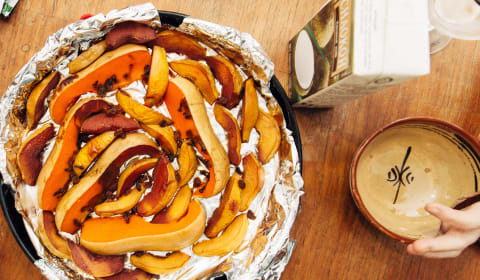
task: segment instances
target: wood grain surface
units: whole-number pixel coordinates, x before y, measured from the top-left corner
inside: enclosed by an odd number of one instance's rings
[[[480,113],[480,42],[454,40],[446,49],[432,56],[431,74],[410,81],[373,95],[327,110],[296,110],[303,143],[305,194],[302,198],[301,209],[292,232],[292,238],[298,241],[290,261],[282,275],[283,279],[480,279],[480,247],[472,246],[456,259],[436,260],[410,256],[405,252],[405,245],[391,239],[376,229],[357,211],[349,192],[348,179],[349,169],[354,153],[362,140],[379,128],[397,119],[409,116],[429,116],[453,122],[475,135],[479,133]],[[153,1],[158,9],[180,12],[202,19],[233,27],[250,34],[257,39],[271,57],[276,67],[275,74],[287,89],[288,61],[288,41],[319,9],[325,1],[305,0],[267,0],[261,1],[203,0],[163,1]],[[34,53],[40,50],[48,36],[86,13],[105,13],[114,8],[120,8],[145,1],[83,0],[79,1],[21,0],[9,21],[0,22],[0,92],[4,91],[15,75]],[[4,217],[0,215],[0,279],[43,279],[40,273],[22,252],[9,230]]]

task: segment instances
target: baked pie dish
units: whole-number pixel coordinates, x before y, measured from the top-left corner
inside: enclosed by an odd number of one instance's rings
[[[16,99],[9,120],[18,144],[9,146],[13,153],[7,153],[9,171],[18,184],[27,184],[30,191],[35,190],[36,201],[31,202],[39,219],[30,222],[45,251],[44,257],[54,259],[72,270],[69,275],[107,279],[146,279],[173,274],[180,278],[203,259],[238,255],[250,247],[261,246],[256,232],[269,227],[265,224],[270,198],[283,162],[291,162],[293,152],[281,109],[272,97],[263,93],[258,76],[233,53],[205,39],[205,34],[191,34],[168,25],[156,25],[138,21],[124,21],[115,24],[105,35],[89,41],[88,48],[66,63],[56,65],[25,89]],[[205,267],[203,275],[229,269],[214,267]]]

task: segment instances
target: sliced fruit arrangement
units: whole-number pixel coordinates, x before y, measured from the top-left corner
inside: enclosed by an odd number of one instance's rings
[[[150,65],[151,60],[151,56],[147,48],[139,45],[127,44],[104,54],[86,68],[75,74],[61,81],[50,103],[50,113],[52,120],[60,125],[64,119],[68,106],[72,104],[79,96],[88,92],[96,92],[100,95],[104,95],[106,91],[114,90],[114,89],[125,86],[137,80],[140,80],[145,71],[145,67]]]
[[[115,138],[115,131],[107,131],[95,137],[87,142],[80,150],[75,157],[73,164],[73,170],[77,176],[80,176],[90,165],[98,155],[102,152],[112,143]]]
[[[85,51],[80,54],[73,60],[68,64],[68,66],[70,74],[73,74],[83,69],[92,63],[105,52],[107,48],[107,44],[105,40],[102,41],[90,47]]]
[[[275,119],[268,113],[260,109],[255,127],[258,132],[260,136],[258,143],[258,159],[264,164],[268,163],[274,156],[278,150],[280,143],[281,139],[280,130],[278,125]]]
[[[49,140],[55,136],[55,130],[52,124],[50,123],[41,127],[29,135],[22,143],[17,154],[17,163],[21,172],[22,178],[26,183],[32,186],[36,184],[37,178],[42,168],[42,153]]]
[[[92,114],[108,109],[111,104],[100,98],[87,98],[76,103],[69,111],[62,126],[60,128],[53,148],[43,166],[40,172],[37,180],[38,202],[41,209],[50,211],[54,211],[60,198],[62,191],[69,181],[71,177],[71,172],[73,157],[78,150],[77,141],[79,136],[79,132],[81,124],[86,118]]]
[[[33,89],[28,98],[26,107],[27,113],[27,127],[30,129],[34,129],[37,125],[39,121],[47,110],[47,105],[46,107],[45,101],[49,94],[57,85],[59,81],[60,77],[60,73],[55,71],[51,73],[45,78]]]
[[[73,187],[69,189],[61,199],[56,209],[55,221],[58,229],[65,232],[72,233],[77,231],[90,212],[93,211],[92,203],[98,203],[106,189],[107,189],[118,174],[120,166],[127,160],[136,155],[143,155],[158,156],[159,152],[156,143],[144,134],[138,133],[128,133],[125,138],[119,138],[115,141],[106,149],[88,172]]]
[[[206,55],[206,49],[199,44],[198,41],[190,36],[177,31],[170,30],[166,30],[159,33],[156,39],[151,42],[152,45],[156,45],[164,48],[168,52],[174,52],[187,55],[190,59],[203,59]]]
[[[239,72],[234,64],[226,58],[222,56],[219,55],[215,56],[210,56],[205,58],[208,65],[212,70],[215,77],[222,85],[222,90],[221,95],[222,99],[221,102],[226,108],[231,109],[235,107],[240,101],[240,95],[242,87],[242,78]]]
[[[224,193],[223,192],[219,207],[215,210],[213,214],[210,218],[206,229],[205,234],[207,237],[212,238],[216,236],[232,222],[239,210],[240,203],[241,191],[240,184],[244,184],[241,179],[240,175],[235,172],[230,179]]]
[[[217,89],[215,84],[215,80],[211,71],[208,66],[197,61],[188,59],[183,60],[172,61],[169,66],[179,75],[192,81],[198,88],[207,102],[212,105],[219,96],[220,94]]]
[[[192,195],[191,189],[186,184],[178,191],[174,199],[168,208],[163,211],[159,213],[152,219],[151,223],[167,224],[177,220],[183,216],[187,211]]]
[[[241,146],[241,142],[240,130],[237,121],[229,111],[222,106],[217,103],[214,106],[214,114],[217,121],[224,129],[227,134],[228,146],[228,153],[230,161],[233,165],[239,165],[241,160],[240,150]]]
[[[243,102],[241,110],[241,124],[240,122],[242,137],[242,142],[248,142],[250,138],[251,131],[255,126],[258,116],[258,109],[259,111],[258,102],[258,98],[253,79],[251,77],[245,81],[244,86],[244,91]]]
[[[166,53],[164,48],[158,46],[154,46],[152,54],[152,64],[150,70],[150,74],[148,82],[148,87],[147,92],[145,98],[145,104],[148,106],[153,106],[161,101],[166,90],[168,84],[169,72],[169,68]]]
[[[83,271],[95,277],[105,277],[113,275],[118,273],[122,271],[124,267],[124,256],[115,256],[101,255],[95,254],[86,250],[83,246],[76,244],[72,241],[68,241],[68,245],[71,251],[73,263]]]
[[[121,108],[127,113],[135,119],[142,123],[147,124],[157,124],[168,125],[172,124],[172,120],[160,113],[132,99],[130,95],[126,92],[120,89],[116,94],[116,98]]]
[[[198,240],[202,235],[205,228],[206,217],[203,208],[198,200],[192,200],[189,205],[187,212],[182,218],[174,222],[166,224],[155,224],[147,222],[141,217],[137,215],[133,215],[129,216],[128,223],[125,218],[120,216],[101,218],[92,218],[87,220],[83,225],[80,237],[80,243],[85,247],[91,251],[99,254],[114,255],[138,251],[177,251],[190,246]]]
[[[212,239],[202,241],[194,245],[192,249],[196,255],[208,257],[219,256],[225,255],[232,251],[236,249],[241,245],[245,238],[248,228],[248,219],[246,214],[241,214],[235,218],[231,224],[223,231],[221,235]]]
[[[180,250],[190,247],[196,255],[208,257],[222,256],[238,249],[244,240],[248,231],[251,203],[261,191],[265,181],[264,165],[274,158],[283,142],[280,129],[284,125],[281,110],[270,106],[267,112],[259,108],[259,92],[252,77],[245,80],[234,62],[223,56],[221,50],[213,47],[218,55],[207,55],[207,47],[191,36],[175,30],[156,29],[138,22],[124,22],[116,25],[102,40],[91,46],[68,64],[70,74],[62,79],[59,72],[52,72],[32,90],[25,105],[28,135],[21,144],[16,159],[24,183],[37,186],[40,213],[37,233],[48,251],[60,258],[69,259],[81,270],[98,279],[152,279],[152,274],[160,275],[178,271],[190,261],[191,256]],[[221,194],[218,206],[208,219],[200,200]],[[253,127],[258,133],[257,153],[241,154],[242,143],[250,143]],[[123,87],[140,80],[146,90],[145,97],[131,96]],[[48,108],[52,121],[60,125],[57,135],[52,122],[35,129]],[[55,143],[42,166],[42,151],[56,135]],[[226,133],[226,150],[215,130],[218,122]],[[77,235],[80,244],[67,240],[61,232]],[[134,269],[124,267],[128,252]],[[189,59],[176,59],[172,52],[184,55]],[[235,115],[240,102],[239,120]],[[203,234],[208,238],[199,242]],[[145,251],[163,251],[154,254]]]
[[[184,266],[190,260],[190,256],[182,252],[175,252],[164,257],[156,256],[148,253],[136,254],[131,255],[130,260],[132,265],[145,271],[152,274],[160,275],[173,272],[178,270]]]

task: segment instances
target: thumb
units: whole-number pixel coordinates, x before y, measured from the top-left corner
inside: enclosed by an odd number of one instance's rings
[[[479,222],[471,215],[467,211],[455,210],[451,208],[441,204],[437,203],[430,203],[425,206],[425,210],[434,216],[441,220],[441,223],[448,224],[450,228],[457,228],[465,230],[474,229],[479,226]]]

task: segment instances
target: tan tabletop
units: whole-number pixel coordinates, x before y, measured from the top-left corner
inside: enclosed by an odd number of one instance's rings
[[[303,143],[305,194],[302,198],[302,209],[295,223],[291,236],[298,241],[290,261],[282,275],[283,279],[480,279],[480,246],[469,247],[459,258],[446,260],[433,260],[410,256],[405,252],[405,245],[391,239],[376,229],[358,212],[349,193],[348,178],[349,168],[355,151],[363,139],[385,124],[400,118],[410,116],[428,116],[450,121],[475,134],[480,131],[480,43],[454,40],[446,49],[432,57],[431,74],[391,88],[380,93],[328,110],[296,110]],[[275,73],[284,87],[288,87],[288,41],[322,6],[325,0],[245,0],[241,1],[223,0],[187,0],[179,1],[153,1],[158,9],[176,11],[198,18],[233,27],[250,34],[257,39],[271,57],[276,67]],[[9,22],[0,22],[0,93],[4,91],[15,75],[31,56],[41,48],[49,35],[86,13],[105,13],[114,8],[120,8],[145,1],[84,0],[68,1],[38,0],[21,0]],[[43,279],[40,273],[21,251],[7,225],[4,217],[0,214],[0,279]]]

